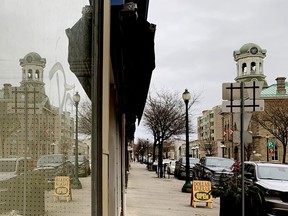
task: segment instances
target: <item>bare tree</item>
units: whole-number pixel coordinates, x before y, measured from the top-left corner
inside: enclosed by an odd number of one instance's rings
[[[144,120],[144,125],[152,134],[154,138],[154,142],[153,161],[155,160],[155,151],[156,145],[158,145],[159,151],[158,159],[159,173],[161,178],[163,177],[162,164],[163,157],[162,153],[163,149],[163,142],[169,138],[174,135],[181,135],[185,133],[185,104],[180,93],[173,93],[166,91],[162,90],[161,92],[157,92],[155,97],[152,97],[150,93],[147,99],[146,106],[144,111],[144,115],[143,122]],[[188,109],[190,109],[197,101],[200,95],[192,95],[192,98],[190,99]],[[190,129],[190,133],[195,131],[192,126],[192,122],[193,121],[189,120]]]
[[[92,106],[91,102],[87,100],[88,101],[85,101],[80,104],[80,108],[78,114],[79,112],[79,123],[78,121],[79,127],[79,132],[87,135],[91,135],[92,129]]]
[[[148,158],[148,153],[150,148],[151,150],[151,145],[148,140],[143,139],[139,138],[137,142],[136,149],[135,149],[138,155],[138,159],[139,159],[139,155],[141,155],[142,160],[140,161],[143,162],[143,158],[145,154],[146,156],[146,161]],[[146,162],[148,162],[147,160]]]
[[[265,110],[262,112],[258,112],[254,114],[253,113],[252,120],[258,123],[266,130],[270,133],[277,139],[280,141],[283,147],[283,156],[282,163],[285,163],[286,159],[287,144],[288,130],[288,100],[279,99],[277,100],[273,99],[275,100],[265,100]]]

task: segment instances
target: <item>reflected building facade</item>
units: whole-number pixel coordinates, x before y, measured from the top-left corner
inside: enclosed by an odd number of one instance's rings
[[[72,151],[74,124],[74,120],[70,117],[70,113],[66,112],[59,114],[59,108],[55,107],[51,105],[48,97],[45,93],[45,83],[43,82],[44,70],[46,63],[46,59],[41,57],[38,53],[30,52],[24,58],[20,59],[20,65],[23,69],[20,72],[22,79],[19,86],[13,86],[7,82],[0,91],[0,135],[1,157],[26,156],[31,157],[36,161],[40,155],[56,153],[63,153],[67,154]]]

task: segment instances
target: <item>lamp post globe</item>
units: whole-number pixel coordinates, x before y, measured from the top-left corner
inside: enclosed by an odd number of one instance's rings
[[[182,95],[182,97],[185,103],[185,112],[186,112],[185,116],[186,132],[186,178],[185,183],[182,188],[182,192],[191,192],[192,186],[190,179],[190,168],[189,151],[189,139],[188,114],[188,104],[191,97],[191,96],[188,90],[186,88],[184,92]]]
[[[76,121],[75,127],[76,131],[75,132],[75,168],[74,175],[72,183],[72,188],[75,189],[82,189],[82,185],[79,179],[78,174],[78,165],[79,167],[78,160],[78,107],[80,100],[80,96],[77,91],[76,93],[73,97],[73,100],[75,104],[76,110],[76,116],[75,123]]]

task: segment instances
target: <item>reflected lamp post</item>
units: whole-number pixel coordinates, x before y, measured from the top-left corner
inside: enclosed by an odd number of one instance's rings
[[[76,123],[75,128],[76,126],[75,139],[75,167],[74,176],[72,184],[72,188],[75,189],[82,189],[82,186],[80,181],[78,177],[78,105],[80,101],[80,96],[77,91],[76,93],[73,97],[73,100],[75,104],[76,110],[76,120],[75,118]]]
[[[185,183],[182,188],[182,192],[191,192],[192,186],[190,179],[190,168],[189,151],[189,135],[188,118],[188,104],[191,96],[188,90],[186,88],[185,91],[182,95],[182,97],[185,103],[185,109],[186,113],[185,115],[186,133],[186,179]]]
[[[199,158],[199,146],[197,146],[195,147],[196,151],[196,158]]]
[[[192,148],[192,157],[195,158],[195,149],[197,148],[193,147]]]

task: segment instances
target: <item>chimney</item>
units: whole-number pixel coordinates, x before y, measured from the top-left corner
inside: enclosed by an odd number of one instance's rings
[[[285,83],[286,78],[284,77],[278,77],[277,79],[276,77],[277,84],[277,88],[276,93],[279,94],[286,94]]]
[[[11,88],[12,85],[10,84],[5,83],[4,86],[4,99],[9,99],[10,98]]]

